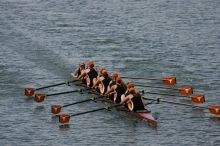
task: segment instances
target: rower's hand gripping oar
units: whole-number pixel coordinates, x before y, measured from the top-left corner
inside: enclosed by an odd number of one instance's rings
[[[157,98],[157,99],[142,97],[142,98],[146,100],[150,100],[157,101],[157,103],[159,103],[163,102],[173,104],[187,106],[195,108],[205,109],[209,109],[209,112],[216,115],[220,115],[220,106],[214,105],[209,106],[207,107],[203,107],[190,104],[176,102],[162,99],[163,98]]]
[[[191,97],[191,100],[196,103],[201,104],[205,102],[205,95],[203,94],[193,94],[190,96],[187,97]],[[150,92],[142,90],[141,93],[144,94],[146,93],[149,94],[161,95],[168,96],[182,97],[186,97],[187,96],[183,96],[171,94],[160,93],[154,92]]]
[[[92,98],[79,101],[68,104],[63,105],[63,106],[56,104],[51,106],[51,113],[56,114],[60,113],[62,108],[74,105],[86,102],[91,101],[93,101],[100,98],[104,97],[105,96],[101,96],[97,97],[94,97]]]
[[[37,102],[43,102],[45,98],[46,97],[58,95],[67,94],[77,92],[81,92],[86,90],[90,90],[88,89],[80,89],[78,90],[74,90],[70,91],[60,92],[56,93],[48,94],[39,93],[35,94],[34,100]]]
[[[49,85],[37,88],[26,88],[24,89],[24,93],[25,95],[30,97],[31,96],[35,93],[35,91],[48,88],[62,85],[66,84],[69,85],[69,84],[80,80],[73,80],[71,81],[67,81],[55,84],[51,85]]]
[[[59,115],[59,122],[62,124],[68,123],[70,119],[70,117],[77,116],[85,114],[94,112],[104,110],[110,110],[112,108],[117,107],[122,105],[120,104],[115,104],[117,105],[108,106],[101,108],[96,109],[83,112],[74,114],[63,114]]]
[[[162,84],[169,85],[175,85],[176,83],[176,77],[171,77],[171,76],[160,78],[162,79],[154,78],[150,78],[138,77],[134,77],[122,76],[122,78],[134,79],[138,79],[151,80],[160,80],[164,83]]]

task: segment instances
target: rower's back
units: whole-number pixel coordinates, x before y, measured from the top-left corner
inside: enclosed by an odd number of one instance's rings
[[[104,87],[104,92],[105,94],[108,88],[109,84],[112,80],[108,75],[107,72],[103,71],[103,73],[102,73],[104,78],[103,79],[102,81],[101,81]]]
[[[114,100],[116,103],[120,103],[121,101],[121,95],[122,97],[123,93],[124,95],[127,89],[127,87],[124,83],[120,77],[119,76],[116,80],[116,86]]]
[[[145,110],[145,108],[144,104],[142,100],[141,94],[136,90],[133,88],[132,87],[129,91],[130,94],[132,98],[130,98],[130,102],[132,103],[129,103],[133,105],[131,106],[130,110],[135,112],[136,111],[141,110]]]
[[[88,63],[87,76],[87,85],[88,87],[92,87],[93,85],[93,79],[96,78],[97,78],[98,74],[98,73],[94,67],[94,65],[92,61],[88,61],[87,65]]]

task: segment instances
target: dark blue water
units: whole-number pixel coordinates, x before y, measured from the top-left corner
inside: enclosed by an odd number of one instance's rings
[[[116,70],[122,75],[136,77],[140,76],[158,78],[170,75],[177,77],[178,85],[190,85],[194,87],[194,92],[206,94],[206,103],[202,106],[213,105],[220,105],[220,40],[220,1],[216,0],[156,0],[131,0],[127,1],[119,0],[97,0],[89,1],[83,0],[79,1],[65,0],[59,1],[45,0],[0,0],[0,113],[1,117],[0,124],[0,145],[122,145],[217,145],[220,141],[220,121],[212,120],[214,116],[206,110],[200,111],[192,108],[163,103],[148,105],[159,122],[157,130],[137,119],[122,113],[103,111],[72,118],[68,128],[60,128],[57,119],[51,117],[50,106],[55,103],[63,104],[88,98],[89,96],[76,93],[48,98],[41,104],[34,102],[32,98],[28,98],[23,95],[23,88],[28,87],[38,87],[63,81],[69,79],[69,75],[79,62],[91,59],[99,66],[104,66],[110,71]],[[63,112],[79,112],[104,106],[98,102],[94,103],[91,102],[66,108]],[[79,89],[73,86],[63,86],[41,91],[47,93]],[[162,85],[162,84],[146,81],[140,81],[146,84]],[[179,97],[163,97],[170,100],[179,100]],[[192,103],[188,100],[181,98],[180,102]],[[160,96],[148,95],[155,98]]]

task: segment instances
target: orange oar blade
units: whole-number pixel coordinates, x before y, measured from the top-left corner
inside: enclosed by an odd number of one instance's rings
[[[31,96],[33,95],[36,90],[35,88],[25,88],[24,93],[25,95],[30,97]]]
[[[51,113],[56,114],[60,113],[61,109],[61,106],[59,105],[52,105],[51,108]]]
[[[193,93],[193,88],[189,86],[185,86],[178,88],[180,94],[186,96],[192,95]]]
[[[220,115],[220,106],[216,106],[212,105],[214,106],[208,106],[208,108],[210,112],[211,113],[216,115]]]
[[[62,124],[68,123],[70,119],[70,115],[64,114],[63,114],[59,116],[59,122]]]
[[[162,79],[163,83],[166,85],[175,85],[176,83],[176,77],[165,77],[163,78]]]
[[[39,93],[40,94],[35,94],[35,101],[38,102],[43,102],[46,96],[45,94]]]
[[[191,98],[193,102],[201,104],[205,102],[205,95],[201,94],[195,94],[191,96]]]

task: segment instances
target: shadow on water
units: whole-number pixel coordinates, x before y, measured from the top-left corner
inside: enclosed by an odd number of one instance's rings
[[[55,122],[59,121],[59,116],[57,115],[52,115],[51,118],[52,121]]]
[[[214,117],[210,117],[209,119],[215,122],[220,121],[220,117],[212,116]]]
[[[70,128],[70,124],[62,124],[60,126],[59,124],[59,128],[62,130],[65,130]]]
[[[51,118],[51,122],[56,124],[59,123],[59,119],[58,115],[52,115]]]
[[[154,111],[153,116],[157,121],[159,119],[160,113],[156,112],[155,113]]]
[[[34,101],[34,97],[32,96],[30,97],[25,97],[25,101],[28,102],[33,102]]]
[[[199,114],[201,116],[205,116],[204,109],[200,109],[197,108],[193,109],[192,110],[193,114],[197,114],[198,115]]]
[[[41,112],[45,111],[45,107],[43,105],[39,105],[41,106],[38,106],[35,108],[35,112]]]

